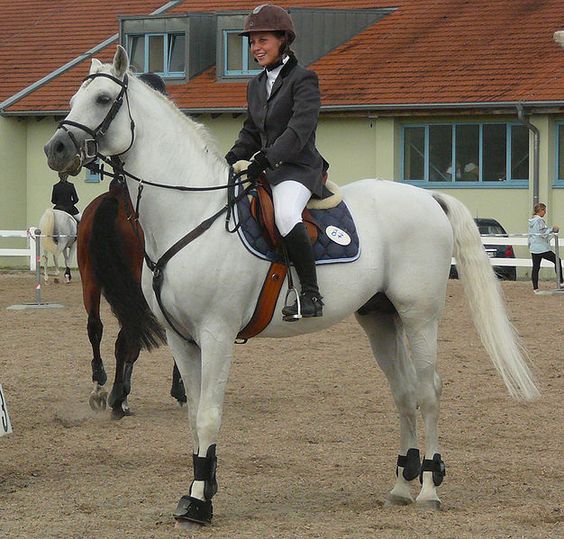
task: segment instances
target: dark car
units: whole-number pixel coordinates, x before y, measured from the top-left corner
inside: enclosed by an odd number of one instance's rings
[[[500,235],[507,236],[507,232],[498,221],[492,218],[474,218],[475,221],[481,235]],[[493,258],[515,258],[513,247],[510,245],[491,245],[485,244],[484,247],[488,255]],[[493,268],[496,274],[500,279],[509,280],[516,280],[516,266],[494,266]],[[451,268],[450,278],[458,278],[457,270],[454,264]]]

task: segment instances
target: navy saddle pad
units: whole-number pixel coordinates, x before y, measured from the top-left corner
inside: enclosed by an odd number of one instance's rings
[[[310,213],[320,227],[317,242],[313,245],[316,264],[344,263],[357,260],[360,255],[360,244],[355,225],[349,210],[343,200],[336,207],[322,210],[310,209]],[[264,237],[262,229],[251,213],[249,197],[244,197],[236,206],[234,213],[236,222],[240,225],[238,232],[240,239],[249,252],[262,259],[274,262],[283,262],[283,257],[278,252],[272,249]]]

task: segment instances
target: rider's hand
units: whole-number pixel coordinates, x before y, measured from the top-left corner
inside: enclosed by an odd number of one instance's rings
[[[558,233],[559,231],[559,226],[557,225],[553,225],[553,227],[552,228],[555,233]]]
[[[264,152],[258,151],[253,157],[249,164],[247,171],[247,175],[248,179],[255,179],[259,177],[261,173],[271,166]]]

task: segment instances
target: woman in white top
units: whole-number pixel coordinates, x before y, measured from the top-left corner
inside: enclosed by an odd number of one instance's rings
[[[542,259],[549,260],[555,264],[555,271],[557,271],[556,264],[556,257],[550,246],[550,240],[553,234],[559,232],[559,227],[555,225],[551,228],[547,226],[544,218],[546,214],[546,205],[542,203],[537,203],[534,207],[534,211],[533,216],[529,219],[528,230],[529,235],[528,240],[529,250],[531,254],[533,263],[532,274],[532,281],[534,292],[538,293],[538,277],[540,266]],[[561,262],[559,258],[561,284],[564,284]]]

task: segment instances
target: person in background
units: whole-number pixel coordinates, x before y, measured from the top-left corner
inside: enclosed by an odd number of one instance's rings
[[[149,86],[163,95],[168,96],[165,81],[157,74],[149,72],[139,75],[139,79]]]
[[[52,190],[51,202],[54,204],[54,209],[64,211],[74,217],[78,223],[80,222],[81,214],[75,204],[79,201],[79,199],[74,185],[65,178],[61,177],[58,183],[54,184]]]
[[[555,225],[551,228],[547,226],[544,218],[546,214],[546,205],[543,203],[537,203],[534,207],[534,211],[533,215],[528,221],[528,242],[533,264],[531,277],[534,292],[539,294],[538,285],[538,277],[542,259],[548,260],[555,264],[555,271],[557,271],[556,260],[556,254],[551,250],[550,243],[553,234],[559,232],[559,227]],[[560,274],[561,284],[564,284],[564,276],[562,272],[562,267],[561,260],[557,259],[560,266]]]
[[[474,162],[470,162],[465,165],[464,170],[462,174],[462,179],[469,181],[479,181],[479,168]]]
[[[316,148],[315,137],[321,103],[317,74],[299,65],[290,47],[296,36],[291,16],[281,7],[269,4],[257,6],[245,19],[242,35],[249,37],[251,53],[263,70],[249,82],[247,89],[247,116],[236,142],[226,156],[229,166],[240,160],[251,160],[246,175],[252,180],[264,173],[272,191],[276,225],[281,235],[290,260],[294,265],[301,284],[300,309],[303,318],[320,317],[323,313],[323,301],[318,287],[314,251],[301,215],[312,194],[320,197],[322,190],[322,177],[328,165]],[[298,318],[298,301],[283,308],[284,319],[289,321]]]

